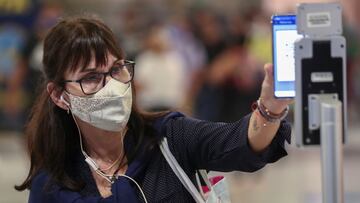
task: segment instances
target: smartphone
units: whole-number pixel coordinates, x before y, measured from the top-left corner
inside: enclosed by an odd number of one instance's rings
[[[276,98],[291,98],[295,97],[295,67],[294,48],[294,44],[296,40],[302,37],[302,35],[297,34],[296,23],[296,15],[273,15],[271,19],[272,29],[272,46],[274,74],[274,94]]]

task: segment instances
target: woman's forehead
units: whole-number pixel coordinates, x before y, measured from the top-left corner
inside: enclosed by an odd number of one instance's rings
[[[119,59],[114,56],[115,55],[109,54],[107,56],[106,64],[98,66],[97,67],[96,58],[94,57],[92,57],[90,61],[86,67],[83,67],[82,64],[84,63],[79,64],[78,67],[74,68],[73,71],[70,69],[67,70],[65,74],[65,78],[70,79],[75,79],[77,78],[72,78],[84,72],[95,71],[106,71],[117,61],[124,61],[122,60],[117,60]]]

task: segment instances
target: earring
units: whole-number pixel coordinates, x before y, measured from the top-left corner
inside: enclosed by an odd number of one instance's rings
[[[70,109],[68,107],[67,109],[67,114],[71,113],[70,112]]]

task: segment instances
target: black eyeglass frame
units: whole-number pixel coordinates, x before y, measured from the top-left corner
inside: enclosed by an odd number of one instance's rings
[[[131,68],[130,72],[131,74],[131,78],[126,82],[122,82],[122,83],[126,84],[132,81],[134,77],[135,71],[135,63],[134,61],[126,60],[125,59],[124,64],[120,64],[121,67],[129,66],[129,64]],[[62,82],[65,86],[65,83],[72,82],[74,82],[79,83],[82,91],[85,95],[92,95],[97,93],[101,88],[97,91],[93,93],[86,93],[83,88],[82,83],[83,80],[86,79],[85,77],[77,80],[63,80]],[[113,66],[113,67],[110,68],[108,72],[97,72],[95,73],[104,75],[102,83],[102,87],[104,87],[106,82],[106,76],[109,75],[116,80],[118,80],[117,79],[113,77],[111,73],[114,71],[114,65],[118,63],[119,62],[115,62]],[[122,81],[118,81],[120,82]]]

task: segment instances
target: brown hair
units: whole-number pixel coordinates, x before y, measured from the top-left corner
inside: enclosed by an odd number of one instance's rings
[[[79,149],[79,141],[77,136],[77,128],[71,116],[53,103],[46,89],[47,82],[52,82],[56,84],[57,88],[63,89],[63,76],[66,71],[73,71],[80,66],[84,68],[88,66],[92,57],[94,57],[97,66],[107,65],[107,55],[110,53],[119,59],[123,59],[124,55],[120,48],[112,31],[100,20],[93,17],[74,17],[61,20],[50,30],[45,39],[44,44],[44,54],[43,58],[44,72],[44,81],[40,88],[41,92],[36,100],[31,112],[25,131],[31,163],[28,175],[25,181],[14,189],[21,191],[30,187],[33,179],[40,171],[44,170],[49,174],[50,179],[61,186],[74,190],[79,190],[84,186],[77,180],[73,179],[67,170],[71,164],[71,160],[74,155]],[[128,128],[132,130],[137,144],[131,153],[135,154],[147,130],[151,130],[150,123],[155,119],[165,114],[167,112],[155,113],[140,112],[136,106],[136,99],[133,98],[132,110],[128,124]],[[152,132],[145,135],[151,137],[152,143],[149,147],[153,147],[156,143],[156,139]],[[132,93],[134,98],[135,92]]]

